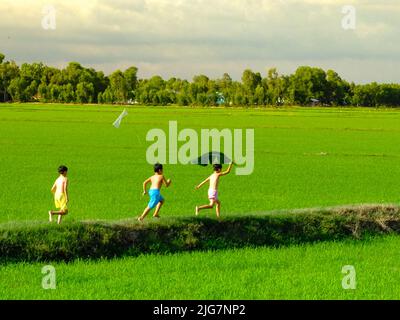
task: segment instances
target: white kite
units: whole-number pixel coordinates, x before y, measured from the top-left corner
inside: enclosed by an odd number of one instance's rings
[[[115,128],[119,128],[121,124],[122,119],[129,114],[128,113],[125,108],[122,113],[120,115],[115,121],[113,124],[113,125]]]

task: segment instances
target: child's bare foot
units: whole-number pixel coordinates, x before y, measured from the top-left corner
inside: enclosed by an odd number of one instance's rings
[[[199,214],[199,208],[200,207],[196,206],[195,211],[195,215],[198,216]]]
[[[50,211],[48,212],[49,216],[49,222],[52,222],[52,211]]]
[[[160,216],[158,215],[153,215],[154,218],[160,219]]]
[[[143,220],[143,218],[141,216],[136,219],[140,222],[144,221]]]

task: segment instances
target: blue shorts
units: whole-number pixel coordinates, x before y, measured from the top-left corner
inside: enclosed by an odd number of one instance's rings
[[[159,189],[150,189],[149,192],[150,200],[148,204],[148,206],[151,210],[152,209],[157,206],[158,203],[164,201],[164,199],[161,194]]]

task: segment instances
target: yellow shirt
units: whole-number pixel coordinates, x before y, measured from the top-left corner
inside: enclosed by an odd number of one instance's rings
[[[67,188],[67,178],[63,176],[60,176],[55,182],[56,189],[54,195],[56,208],[61,210],[62,211],[67,210],[67,196],[66,192]]]

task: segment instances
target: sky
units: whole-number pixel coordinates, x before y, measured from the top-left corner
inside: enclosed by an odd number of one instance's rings
[[[117,69],[123,70],[133,65],[139,68],[139,78],[160,75],[165,78],[176,77],[190,79],[197,74],[205,74],[212,78],[220,78],[224,72],[229,73],[234,79],[239,80],[244,69],[249,68],[265,76],[269,68],[276,67],[281,74],[293,73],[298,66],[306,65],[335,70],[346,80],[358,83],[377,82],[400,82],[400,31],[400,0],[178,0],[0,0],[0,51],[9,59],[19,63],[41,61],[51,66],[64,67],[71,61],[76,61],[87,67],[93,67],[108,74]],[[356,11],[346,11],[345,6],[350,6]]]

